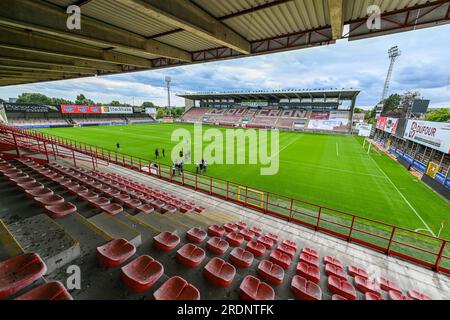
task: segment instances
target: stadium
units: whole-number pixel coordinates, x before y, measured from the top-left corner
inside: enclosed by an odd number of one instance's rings
[[[185,111],[179,119],[168,116],[157,120],[155,109],[125,105],[5,103],[0,103],[0,300],[444,300],[450,299],[450,202],[450,123],[424,120],[429,101],[415,99],[405,116],[378,116],[373,126],[365,122],[365,114],[356,109],[361,88],[293,89],[177,93],[178,98],[185,100]],[[0,86],[128,73],[246,57],[333,44],[339,39],[359,40],[449,23],[450,1],[380,1],[380,29],[372,30],[366,25],[367,9],[354,0],[311,0],[233,1],[230,6],[220,2],[179,0],[173,7],[166,1],[120,0],[110,6],[106,0],[77,1],[65,0],[33,1],[5,0],[0,9]],[[83,28],[74,32],[66,30],[67,10],[72,5],[81,8]],[[260,25],[250,33],[244,31],[251,15]],[[230,136],[244,135],[241,143],[224,146]],[[273,173],[261,174],[268,166],[277,167]],[[269,151],[261,155],[262,142]]]

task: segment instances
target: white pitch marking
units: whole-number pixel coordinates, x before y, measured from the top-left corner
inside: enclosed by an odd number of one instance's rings
[[[339,151],[338,142],[336,142],[336,152],[338,158],[339,156]]]

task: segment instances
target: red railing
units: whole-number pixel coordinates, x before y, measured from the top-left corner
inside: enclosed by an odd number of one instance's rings
[[[98,166],[98,159],[141,172],[174,183],[248,207],[269,215],[319,231],[384,253],[391,256],[395,256],[450,275],[450,247],[447,240],[367,218],[289,197],[239,184],[218,178],[185,171],[180,175],[174,174],[169,166],[152,161],[64,138],[29,130],[22,130],[1,125],[2,132],[15,132],[44,143],[53,148],[58,146],[72,151],[75,158],[75,152],[90,156],[92,165],[94,169]],[[49,148],[44,148],[47,153]]]

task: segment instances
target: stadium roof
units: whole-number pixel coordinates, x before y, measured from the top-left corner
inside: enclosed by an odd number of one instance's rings
[[[361,90],[357,89],[322,89],[308,90],[306,89],[302,90],[291,89],[287,90],[261,91],[245,91],[223,92],[209,92],[193,93],[179,94],[177,96],[191,100],[225,99],[267,99],[271,98],[284,99],[328,99],[351,100],[356,99]]]
[[[382,15],[381,30],[369,30],[366,24],[370,1],[354,0],[228,0],[224,1],[196,0],[3,0],[0,9],[0,86],[128,72],[225,59],[332,44],[339,38],[358,39],[449,23],[450,1],[404,0],[378,0]],[[71,5],[78,5],[81,11],[81,30],[71,30],[67,28],[67,8]],[[348,34],[343,34],[344,25],[350,25]]]

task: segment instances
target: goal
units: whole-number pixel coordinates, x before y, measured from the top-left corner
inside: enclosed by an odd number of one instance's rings
[[[264,201],[265,193],[261,191],[241,186],[238,186],[237,198],[239,202],[240,201],[257,207],[264,208]]]

